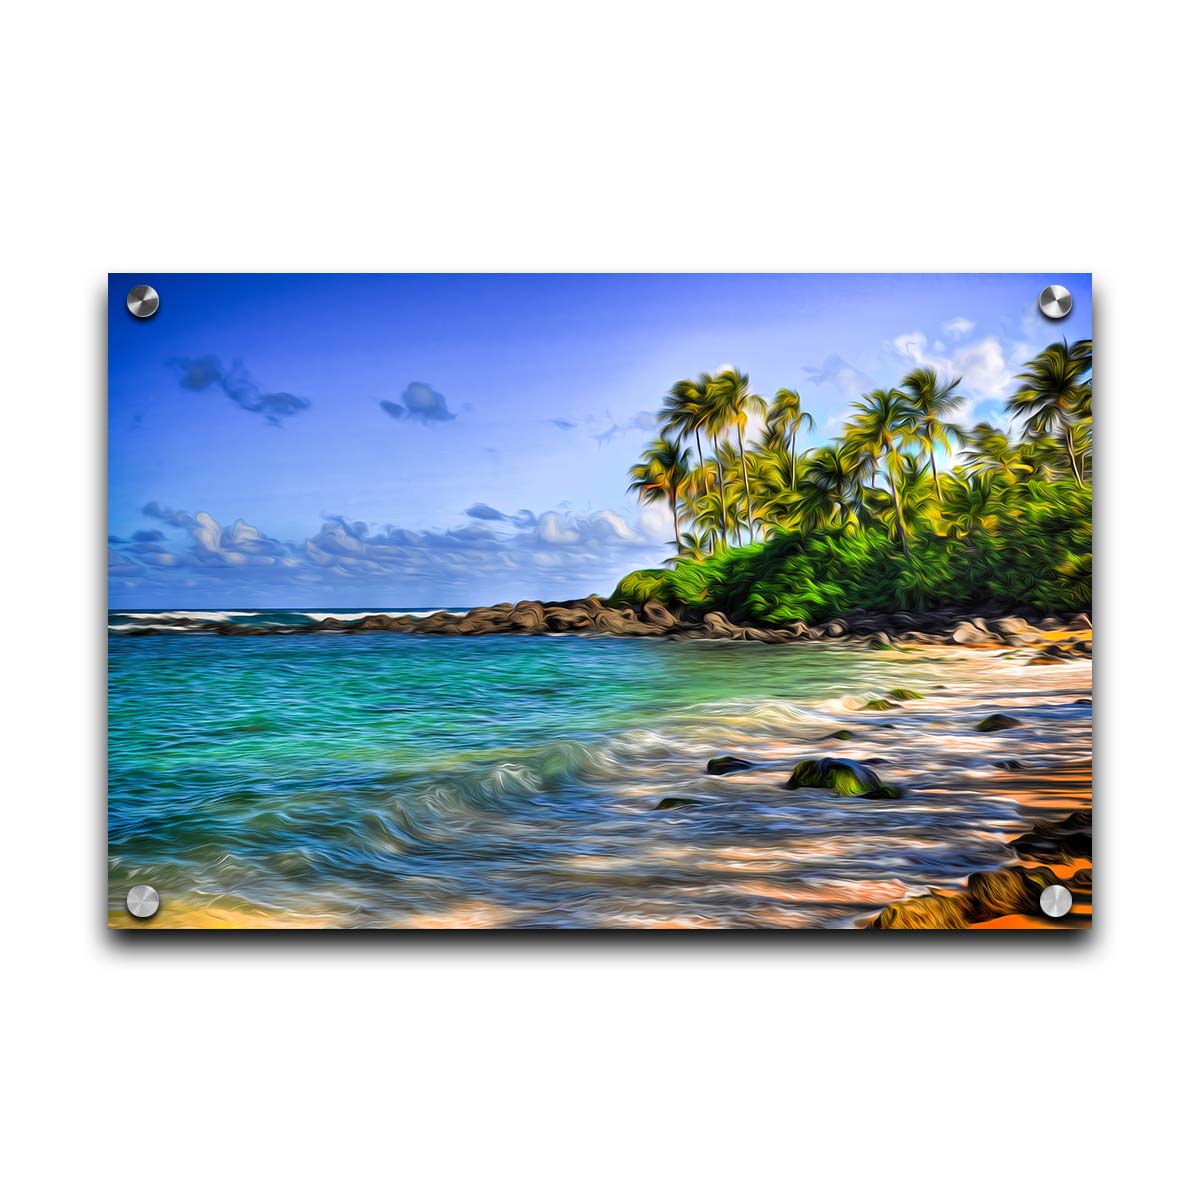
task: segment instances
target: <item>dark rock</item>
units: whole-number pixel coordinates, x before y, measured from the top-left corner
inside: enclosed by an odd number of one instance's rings
[[[1092,825],[1090,812],[1081,810],[1073,813],[1062,821],[1037,821],[1031,829],[1014,840],[1010,846],[1020,858],[1042,862],[1069,863],[1077,859],[1090,858],[1092,853]]]
[[[873,699],[866,702],[862,705],[862,710],[867,711],[882,711],[900,708],[899,705],[888,700],[882,699]]]
[[[1007,759],[1005,760],[998,760],[995,765],[1000,768],[1012,771],[1023,770],[1023,765],[1019,760],[1013,759]]]
[[[708,760],[706,770],[708,774],[723,775],[750,769],[754,764],[748,761],[732,756],[723,756]]]
[[[852,731],[845,729],[841,729],[827,735],[829,738],[841,741],[846,741],[851,739],[855,736]]]
[[[974,727],[979,732],[992,732],[1014,728],[1023,724],[1019,719],[1002,714],[991,714],[978,722]]]
[[[704,803],[701,800],[689,797],[666,797],[657,805],[654,811],[659,811],[672,809],[685,806],[698,805]]]
[[[923,699],[924,695],[908,689],[900,688],[895,688],[886,693],[890,698],[901,701],[907,701]]]
[[[824,758],[803,760],[795,766],[785,786],[792,790],[799,788],[827,788],[842,796],[860,796],[866,798],[895,798],[901,795],[900,789],[882,783],[876,773],[864,764],[847,759]]]

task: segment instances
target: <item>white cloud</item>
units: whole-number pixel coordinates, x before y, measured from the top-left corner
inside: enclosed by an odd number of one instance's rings
[[[988,337],[950,352],[946,351],[939,354],[922,331],[915,331],[897,336],[888,346],[903,362],[934,369],[940,376],[962,379],[962,388],[983,398],[995,398],[1005,393],[1013,374],[1013,366],[998,338]]]
[[[243,519],[224,527],[206,511],[193,515],[150,504],[143,511],[169,527],[168,545],[152,530],[110,539],[110,577],[169,589],[200,584],[230,601],[278,589],[290,604],[297,584],[331,593],[343,592],[355,604],[374,589],[382,594],[418,591],[424,600],[451,603],[469,593],[469,602],[526,596],[562,597],[611,588],[619,577],[635,567],[657,565],[668,554],[672,520],[665,504],[639,508],[633,520],[605,508],[584,514],[551,510],[535,516],[526,509],[510,515],[488,508],[489,517],[444,530],[412,530],[394,526],[374,527],[333,515],[325,517],[316,533],[293,543],[273,539]]]
[[[957,340],[971,332],[975,327],[975,322],[965,317],[960,316],[942,323],[942,330],[952,338]]]

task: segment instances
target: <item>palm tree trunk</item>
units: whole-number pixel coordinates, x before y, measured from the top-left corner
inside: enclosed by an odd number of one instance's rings
[[[936,448],[933,441],[931,433],[931,425],[927,420],[923,427],[926,438],[929,440],[930,452],[930,463],[935,491],[939,503],[941,502],[942,496],[936,464]]]
[[[748,535],[751,543],[754,539],[754,519],[751,504],[751,495],[746,464],[741,426],[740,423],[737,427],[738,444],[745,494]]]
[[[796,483],[796,461],[795,450],[796,430],[793,429],[790,440],[789,448],[790,468],[790,484],[792,492],[795,493]]]
[[[704,488],[704,495],[708,496],[709,492],[707,477],[704,468],[704,457],[702,449],[699,428],[695,428],[694,433],[696,442],[697,452],[702,483]]]
[[[718,488],[721,504],[722,530],[722,541],[724,548],[728,550],[728,518],[726,502],[724,471],[720,459],[716,436],[712,437],[714,459],[718,472]]]
[[[670,491],[670,498],[674,527],[674,537],[677,554],[682,555],[682,548],[679,521],[679,517],[677,501],[677,487],[672,487]]]
[[[898,487],[896,479],[896,465],[893,458],[889,463],[889,483],[894,506],[900,543],[905,557],[911,557],[898,494]]]
[[[1083,480],[1081,472],[1076,462],[1073,443],[1074,441],[1072,428],[1068,427],[1064,432],[1064,440],[1071,469],[1076,481],[1079,486],[1083,486]]]

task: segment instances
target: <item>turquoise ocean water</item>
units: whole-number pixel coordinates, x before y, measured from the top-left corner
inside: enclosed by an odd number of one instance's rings
[[[1031,691],[1026,667],[983,655],[877,653],[847,646],[556,637],[443,638],[389,634],[242,637],[167,633],[109,637],[109,765],[110,911],[118,912],[132,883],[151,882],[163,896],[163,922],[359,926],[836,926],[849,924],[901,896],[1008,860],[1002,834],[1013,829],[1018,799],[973,786],[999,754],[1019,754],[1048,767],[1077,755],[1090,737],[1090,710],[1070,703],[1089,688],[1083,668],[1066,667]],[[812,754],[881,758],[878,773],[907,789],[899,801],[867,801],[781,787],[793,762]],[[1029,708],[1031,728],[989,736],[974,734],[970,724],[1001,701]],[[881,713],[861,711],[860,702],[895,687],[915,689],[927,697]],[[738,754],[758,764],[753,771],[718,778],[704,773],[709,756]],[[700,804],[654,812],[667,795],[693,798]],[[842,727],[855,732],[852,743],[828,739]]]

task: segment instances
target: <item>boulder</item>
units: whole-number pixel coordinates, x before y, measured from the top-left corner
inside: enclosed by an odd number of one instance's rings
[[[666,797],[656,806],[654,811],[659,811],[672,809],[685,806],[698,805],[703,803],[701,800],[690,797]]]
[[[593,621],[594,628],[599,632],[620,635],[628,635],[641,625],[629,610],[622,610],[606,608],[595,614]]]
[[[904,688],[894,688],[887,693],[887,696],[898,701],[904,701],[919,700],[924,698],[923,694]]]
[[[721,611],[706,612],[702,619],[702,625],[709,634],[720,637],[733,637],[738,631]]]
[[[592,628],[592,615],[585,610],[572,607],[558,606],[552,606],[545,609],[544,621],[547,629],[554,632],[575,631]]]
[[[1018,719],[1004,714],[992,714],[977,722],[974,728],[979,732],[991,732],[1005,730],[1017,727],[1024,723]]]
[[[1033,632],[1028,622],[1021,618],[1012,616],[999,618],[993,622],[994,628],[1006,635],[1027,635]]]
[[[991,640],[991,636],[972,622],[963,621],[957,624],[951,634],[951,640],[955,643],[961,645],[978,645],[986,643]]]
[[[708,760],[706,768],[707,774],[722,775],[746,770],[754,766],[751,762],[732,756],[722,756]]]
[[[783,630],[771,629],[764,629],[753,627],[744,627],[742,631],[745,639],[768,644],[781,644],[792,640],[792,636]]]
[[[513,629],[527,632],[542,631],[545,627],[544,621],[545,617],[543,606],[539,602],[521,601],[513,607],[509,615],[509,620]]]
[[[847,759],[824,758],[803,760],[794,767],[785,787],[792,790],[800,788],[822,788],[831,790],[840,796],[872,798],[895,798],[901,795],[900,789],[882,783],[877,774],[864,764]]]
[[[659,601],[649,600],[642,605],[642,621],[652,626],[665,629],[671,629],[677,622],[673,615]]]

